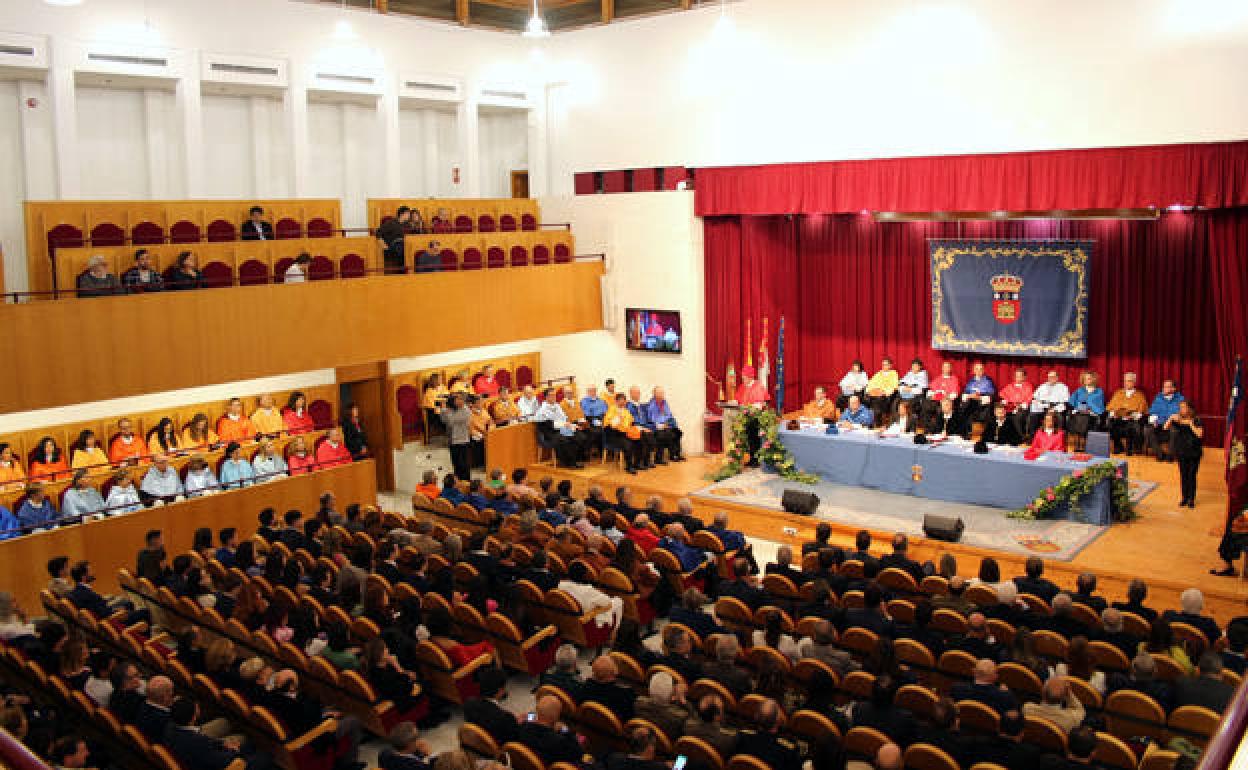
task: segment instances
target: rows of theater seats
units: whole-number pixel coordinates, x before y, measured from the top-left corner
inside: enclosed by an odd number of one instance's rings
[[[320,557],[301,548],[286,551],[299,568],[292,575],[265,571],[273,580],[226,569],[199,555],[217,586],[253,590],[320,623],[344,623],[359,643],[391,630],[372,613],[420,604],[423,617],[450,613],[454,642],[461,647],[488,640],[495,649],[456,664],[440,646],[422,641],[414,658],[422,692],[456,705],[479,694],[476,674],[496,659],[514,673],[531,677],[548,666],[554,638],[596,650],[611,639],[596,620],[607,607],[584,607],[558,587],[543,591],[528,579],[516,580],[510,596],[498,595],[499,608],[488,615],[472,604],[486,575],[477,565],[507,563],[524,570],[539,552],[556,578],[583,569],[600,591],[622,599],[623,617],[610,658],[623,683],[638,689],[660,670],[687,685],[691,694],[719,696],[733,723],[750,727],[769,695],[781,697],[781,731],[814,747],[832,748],[867,758],[893,737],[863,724],[843,732],[827,709],[829,692],[839,704],[874,698],[880,676],[904,676],[914,681],[897,690],[892,706],[924,724],[941,695],[972,676],[976,660],[962,649],[949,649],[937,658],[922,644],[899,633],[889,655],[880,654],[886,643],[868,628],[851,623],[874,582],[890,594],[887,610],[902,627],[915,623],[917,605],[945,596],[950,582],[933,576],[918,584],[902,570],[887,569],[868,582],[863,561],[849,560],[829,568],[853,587],[827,598],[819,613],[846,611],[831,641],[865,668],[842,676],[816,658],[790,659],[754,634],[777,623],[785,634],[809,635],[819,618],[794,613],[812,605],[816,588],[798,588],[781,576],[767,576],[756,608],[734,598],[727,584],[739,581],[740,563],[715,532],[698,530],[690,544],[714,555],[721,595],[715,605],[716,621],[745,642],[737,664],[759,684],[779,682],[782,692],[735,694],[715,679],[682,677],[679,670],[714,655],[723,637],[699,637],[688,624],[675,624],[664,641],[686,634],[694,654],[687,660],[670,644],[665,661],[643,666],[649,653],[636,645],[639,627],[654,617],[655,607],[614,561],[616,548],[599,538],[585,539],[576,529],[522,516],[497,523],[487,506],[471,512],[424,496],[413,517],[373,512],[319,540]],[[129,596],[151,609],[158,624],[175,630],[192,624],[210,635],[227,637],[243,656],[258,655],[277,665],[296,667],[320,697],[359,717],[378,735],[388,728],[385,704],[353,676],[245,624],[160,587],[122,574]],[[1142,735],[1164,741],[1177,736],[1202,746],[1217,725],[1218,715],[1197,707],[1180,707],[1167,715],[1152,698],[1128,687],[1101,701],[1094,689],[1069,680],[1087,710],[1106,721],[1097,737],[1096,760],[1109,768],[1171,767],[1176,754],[1152,751],[1142,763],[1130,747]],[[47,596],[48,608],[98,641],[153,670],[167,671],[186,690],[231,716],[258,716],[254,706],[179,668],[179,657],[157,640],[98,621]],[[543,692],[564,702],[563,719],[574,726],[595,758],[623,747],[627,725],[608,709],[548,686]],[[306,570],[327,586],[342,567],[331,549],[342,549],[356,567],[374,568],[365,580],[363,616],[350,617],[343,608],[294,592]],[[660,756],[682,753],[700,766],[756,770],[763,765],[744,756],[725,757],[694,737],[666,735],[659,742]],[[675,554],[660,546],[650,552],[650,562],[676,594],[702,583],[709,575],[683,572]],[[464,744],[487,756],[506,750],[514,765],[541,770],[542,758],[518,746],[496,746],[488,734],[469,728],[460,733]],[[1020,739],[1038,752],[1065,753],[1065,733],[1042,718],[1027,718]],[[1022,665],[1005,663],[1000,678],[1020,701],[1034,701],[1040,693],[1039,677]],[[967,620],[963,613],[938,611],[922,629],[954,642],[964,637]],[[964,730],[999,730],[999,716],[969,700],[958,705]],[[941,749],[918,742],[906,748],[914,768],[958,768]],[[1069,639],[1036,631],[1037,651],[1049,664],[1062,661]],[[996,595],[982,590],[965,595],[980,611],[993,612]],[[1125,666],[1125,655],[1106,652],[1096,662],[1103,671]],[[1003,643],[1022,630],[997,622],[991,628]],[[284,537],[256,547],[284,555]],[[1190,650],[1197,652],[1201,631],[1185,629]],[[1043,616],[1047,602],[1026,597],[1029,610]],[[655,523],[637,520],[636,529],[658,538]],[[1160,678],[1181,676],[1174,665],[1158,665]],[[387,542],[404,545],[392,565]],[[38,679],[28,662],[11,660],[7,661]],[[422,593],[404,582],[409,579],[435,587]],[[425,559],[423,537],[438,544]],[[260,721],[262,732],[291,739]],[[378,573],[383,569],[403,580],[392,582]],[[41,697],[65,696],[55,686]],[[590,509],[590,521],[609,523]],[[630,539],[642,537],[624,524]],[[1091,635],[1095,617],[1085,617]],[[824,710],[805,708],[818,700]]]

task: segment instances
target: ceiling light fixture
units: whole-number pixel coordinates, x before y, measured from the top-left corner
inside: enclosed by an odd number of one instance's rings
[[[533,13],[526,26],[523,36],[531,38],[542,38],[549,37],[550,33],[543,18],[542,17],[538,5],[538,0],[533,0]]]
[[[64,7],[81,5],[84,0],[44,0],[45,4]]]

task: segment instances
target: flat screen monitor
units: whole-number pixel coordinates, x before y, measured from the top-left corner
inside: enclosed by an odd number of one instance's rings
[[[671,353],[681,353],[683,341],[680,315],[679,311],[635,308],[627,308],[625,312],[627,348],[631,350]]]

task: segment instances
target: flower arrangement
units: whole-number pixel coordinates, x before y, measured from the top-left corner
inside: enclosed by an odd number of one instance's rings
[[[1098,484],[1107,479],[1111,480],[1111,496],[1114,520],[1119,521],[1128,521],[1137,517],[1135,506],[1130,497],[1129,485],[1118,466],[1111,460],[1082,469],[1078,469],[1063,478],[1055,485],[1040,492],[1034,500],[1023,508],[1007,513],[1008,518],[1031,520],[1048,518],[1065,504],[1078,518],[1083,519],[1080,505],[1081,499],[1092,491]]]
[[[752,406],[743,408],[740,416],[735,423],[729,445],[726,452],[727,462],[709,477],[717,482],[739,474],[750,459],[747,426],[756,421],[761,437],[758,460],[762,465],[773,468],[783,478],[805,484],[813,484],[820,480],[818,476],[798,469],[792,456],[778,437],[780,417],[771,410]]]

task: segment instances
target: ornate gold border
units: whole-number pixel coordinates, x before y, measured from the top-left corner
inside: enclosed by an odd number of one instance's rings
[[[932,348],[945,350],[998,353],[1010,355],[1052,356],[1075,358],[1087,357],[1085,327],[1088,308],[1088,266],[1092,241],[1031,242],[1025,249],[1019,241],[993,241],[970,243],[951,240],[934,242],[930,257],[932,274]],[[1055,344],[1046,345],[959,338],[941,315],[943,296],[943,273],[951,268],[959,255],[987,256],[993,259],[1008,257],[1033,256],[1061,257],[1064,269],[1076,276],[1078,284],[1075,327],[1065,332]]]

